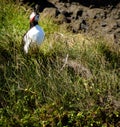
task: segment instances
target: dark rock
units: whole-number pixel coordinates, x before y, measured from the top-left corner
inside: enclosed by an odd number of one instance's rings
[[[57,14],[59,14],[61,13],[57,10],[59,9],[54,8],[45,8],[43,11],[43,13],[47,16],[55,18],[55,17],[59,15]]]
[[[63,11],[62,14],[66,17],[71,17],[71,16],[73,13],[74,12]]]
[[[80,30],[80,27],[81,23],[80,22],[76,20],[77,21],[75,21],[71,23],[71,27],[73,32],[76,33]]]
[[[116,21],[118,29],[119,28],[120,28],[120,19]]]
[[[68,21],[64,14],[63,15],[62,13],[58,15],[56,19],[53,20],[58,24],[67,23]]]
[[[120,46],[120,28],[116,30],[114,34],[114,40],[116,44],[117,42]]]
[[[77,19],[82,16],[83,12],[83,10],[81,9],[79,9],[76,14],[76,19]]]
[[[69,2],[70,3],[77,2],[85,6],[89,7],[91,5],[95,7],[99,7],[103,6],[114,5],[114,6],[120,1],[118,0],[59,0],[59,2]]]
[[[29,5],[33,7],[35,6],[35,4],[41,5],[40,6],[40,7],[39,11],[42,12],[47,6],[47,8],[50,7],[51,8],[52,7],[56,8],[55,5],[47,0],[20,0],[21,2]]]
[[[106,22],[102,22],[101,25],[102,27],[106,27],[107,25],[107,23]]]
[[[48,15],[52,17],[55,17],[55,21],[59,23],[67,23],[68,28],[75,32],[75,33],[83,31],[85,32],[94,33],[95,37],[97,35],[103,35],[105,38],[109,33],[111,37],[112,36],[114,35],[115,41],[119,41],[120,39],[119,33],[120,21],[120,1],[118,0],[95,0],[39,0],[41,1],[36,0],[32,1],[28,0],[23,0],[21,1],[27,2],[40,4],[41,8],[40,7],[40,12],[42,11]]]
[[[88,25],[86,21],[87,20],[82,20],[81,24],[80,25],[80,29],[84,31],[85,33],[88,29]]]

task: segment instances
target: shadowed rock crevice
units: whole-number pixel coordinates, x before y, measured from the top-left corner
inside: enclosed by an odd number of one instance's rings
[[[34,4],[39,4],[40,6],[40,10],[38,11],[42,12],[45,8],[50,7],[51,9],[51,7],[55,8],[55,5],[50,2],[47,0],[22,0],[22,3],[27,4],[33,7],[36,5]]]
[[[111,5],[116,6],[119,2],[119,0],[57,0],[60,2],[64,2],[69,3],[67,2],[71,3],[76,2],[85,6],[90,7],[90,6],[97,7],[101,7]]]

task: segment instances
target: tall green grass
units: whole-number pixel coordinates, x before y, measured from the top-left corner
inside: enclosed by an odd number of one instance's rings
[[[120,114],[119,110],[120,84],[120,73],[119,75],[120,67],[120,51],[117,45],[104,41],[102,38],[96,39],[87,35],[78,34],[74,34],[69,32],[65,30],[64,26],[59,26],[54,23],[53,19],[46,17],[41,13],[40,16],[41,16],[39,24],[45,29],[46,37],[44,43],[39,47],[37,51],[33,49],[30,49],[29,54],[25,55],[21,46],[22,38],[25,33],[29,28],[29,15],[32,11],[26,6],[17,5],[11,1],[1,0],[0,4],[0,71],[0,125],[3,127],[11,127],[15,126],[20,127],[30,127],[51,126],[55,127],[56,126],[60,127],[64,126],[68,127],[75,126],[79,127],[88,126],[90,127],[95,126],[100,127],[115,126],[119,126],[119,121]],[[80,72],[78,65],[84,67],[91,74],[87,76],[86,72]],[[63,62],[65,58],[68,63]],[[70,64],[71,60],[74,64],[72,65]],[[76,70],[73,68],[76,66]]]

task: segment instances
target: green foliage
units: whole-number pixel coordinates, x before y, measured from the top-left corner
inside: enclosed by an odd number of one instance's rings
[[[75,35],[71,33],[66,31],[63,26],[59,26],[55,24],[53,20],[48,17],[44,17],[41,13],[41,19],[39,23],[44,28],[46,35],[44,43],[37,49],[31,48],[26,56],[23,52],[22,46],[22,37],[29,27],[28,17],[31,11],[26,5],[22,6],[14,4],[12,1],[2,0],[0,2],[0,50],[0,126],[5,127],[48,127],[48,126],[55,127],[103,127],[118,127],[120,122],[119,100],[120,92],[120,88],[119,84],[120,80],[120,76],[119,72],[120,68],[120,51],[118,47],[114,44],[108,43],[101,39],[94,39],[81,34],[77,34]],[[87,72],[81,72],[81,68],[78,67],[81,66],[87,69]],[[73,68],[76,66],[77,67],[77,71]],[[68,62],[66,64],[64,59]],[[86,75],[88,71],[90,74]]]

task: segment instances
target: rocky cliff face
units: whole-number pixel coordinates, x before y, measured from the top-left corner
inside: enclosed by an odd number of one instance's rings
[[[120,1],[118,0],[42,0],[38,2],[37,0],[36,1],[34,0],[35,3],[37,3],[41,5],[40,12],[42,12],[51,16],[55,18],[57,23],[66,23],[68,27],[72,32],[77,33],[82,31],[83,32],[87,32],[92,34],[93,35],[101,35],[108,39],[113,41],[116,43],[120,43]],[[27,0],[23,0],[24,2]]]

